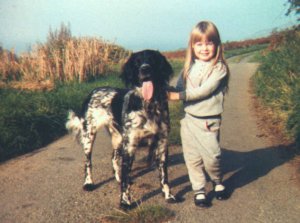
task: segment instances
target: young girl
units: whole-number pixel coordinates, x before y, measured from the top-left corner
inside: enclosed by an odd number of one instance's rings
[[[228,86],[229,74],[229,70],[223,56],[222,46],[218,30],[213,23],[206,21],[202,21],[195,26],[191,33],[189,42],[183,71],[177,83],[176,91],[169,91],[169,100],[183,100],[185,115],[181,122],[181,136],[183,148],[183,152],[193,190],[194,190],[194,201],[196,206],[205,207],[210,206],[207,200],[205,190],[206,180],[205,172],[213,182],[216,198],[220,200],[228,198],[225,188],[222,184],[222,174],[220,168],[220,164],[221,150],[219,144],[219,135],[221,120],[221,114],[223,111],[223,98]]]

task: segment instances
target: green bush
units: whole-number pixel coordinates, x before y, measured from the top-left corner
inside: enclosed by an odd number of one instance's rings
[[[286,31],[283,39],[281,41],[276,47],[268,52],[261,60],[261,64],[255,76],[254,75],[255,90],[257,95],[262,98],[266,105],[271,107],[286,124],[286,129],[290,135],[296,139],[296,142],[300,143],[300,117],[299,113],[300,109],[300,68],[299,64],[300,52],[300,32],[296,30]]]
[[[94,82],[81,84],[77,83],[73,83],[61,85],[57,85],[55,89],[51,91],[40,92],[22,91],[11,89],[0,89],[0,162],[14,156],[22,154],[36,149],[47,144],[66,133],[65,124],[68,110],[72,109],[78,113],[81,109],[81,105],[85,98],[92,89],[96,87],[108,85],[121,87],[121,83],[115,74],[101,78]]]
[[[61,110],[55,109],[59,106],[52,107],[53,101],[50,94],[40,94],[29,92],[19,92],[15,90],[3,89],[0,92],[1,97],[0,106],[0,156],[2,160],[15,154],[21,154],[49,142],[56,137],[64,132],[63,127],[59,124],[62,123],[64,118]]]

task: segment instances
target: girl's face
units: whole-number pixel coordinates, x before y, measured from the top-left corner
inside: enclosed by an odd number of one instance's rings
[[[204,61],[209,61],[215,57],[216,48],[215,44],[211,41],[198,41],[200,42],[195,42],[193,45],[193,50],[195,58]]]

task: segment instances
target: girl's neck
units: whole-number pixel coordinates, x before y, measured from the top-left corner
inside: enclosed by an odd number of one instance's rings
[[[203,64],[211,64],[213,60],[206,61],[197,59],[196,60],[195,58],[194,63]]]

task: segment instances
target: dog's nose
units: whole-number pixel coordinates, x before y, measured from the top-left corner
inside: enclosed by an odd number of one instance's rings
[[[140,72],[145,73],[147,73],[151,71],[151,66],[148,64],[145,63],[141,65],[140,68]]]

